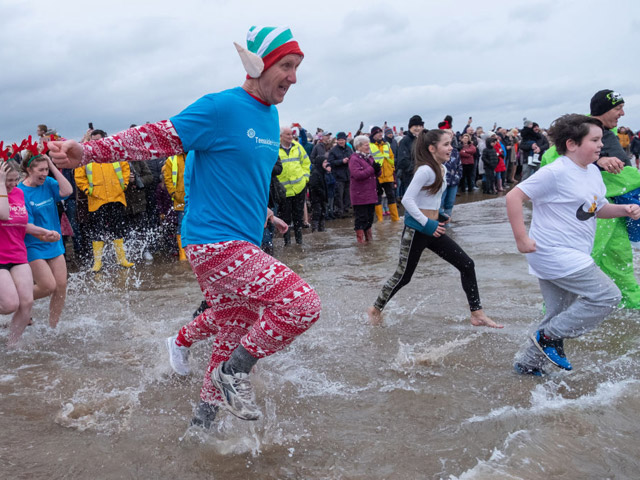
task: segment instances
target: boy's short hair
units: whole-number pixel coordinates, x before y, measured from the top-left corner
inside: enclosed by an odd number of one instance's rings
[[[590,129],[590,125],[595,125],[602,128],[602,123],[597,119],[589,116],[577,114],[566,114],[555,120],[548,131],[549,136],[551,137],[559,154],[564,155],[567,150],[567,141],[572,140],[579,146],[582,141],[589,133]]]

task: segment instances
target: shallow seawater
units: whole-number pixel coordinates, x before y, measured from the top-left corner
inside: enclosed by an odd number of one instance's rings
[[[373,227],[374,244],[357,246],[350,219],[330,221],[326,233],[305,233],[305,246],[283,248],[281,238],[276,240],[276,256],[295,270],[317,290],[323,302],[322,319],[287,350],[259,362],[252,376],[264,417],[259,422],[244,422],[224,413],[211,433],[188,427],[211,350],[207,341],[193,346],[191,360],[194,373],[186,379],[171,374],[163,339],[187,323],[202,297],[188,264],[158,259],[127,271],[109,267],[101,274],[71,273],[66,311],[56,331],[46,327],[47,304],[39,300],[34,309],[34,326],[28,327],[20,349],[8,351],[4,345],[8,329],[0,328],[0,478],[49,479],[53,478],[308,479],[577,479],[636,478],[639,469],[640,407],[640,312],[616,310],[597,331],[565,344],[575,370],[571,372],[554,371],[543,379],[517,376],[512,370],[512,359],[542,311],[542,300],[536,280],[528,274],[525,258],[517,253],[506,215],[503,197],[483,201],[456,205],[450,234],[474,259],[485,312],[506,325],[502,331],[472,328],[457,271],[431,253],[426,251],[412,281],[386,307],[384,328],[369,327],[364,313],[396,266],[401,226],[386,219]]]

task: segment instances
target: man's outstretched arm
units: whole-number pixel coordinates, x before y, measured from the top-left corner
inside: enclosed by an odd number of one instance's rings
[[[101,163],[109,163],[119,161],[140,161],[158,158],[163,158],[184,153],[182,143],[173,125],[169,119],[152,124],[147,124],[135,127],[118,133],[112,136],[98,140],[94,140],[81,144],[73,140],[48,142],[49,154],[58,168],[76,168],[92,162]]]

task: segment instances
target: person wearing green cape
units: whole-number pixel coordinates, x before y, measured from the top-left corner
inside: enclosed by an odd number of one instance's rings
[[[607,89],[598,91],[592,98],[590,104],[591,116],[600,120],[604,127],[603,144],[599,160],[595,163],[600,169],[606,189],[606,196],[614,202],[614,198],[640,188],[640,171],[632,167],[628,156],[620,144],[615,132],[619,118],[624,115],[624,101],[619,93]],[[613,280],[622,293],[621,308],[640,309],[640,286],[634,274],[633,263],[633,253],[627,230],[625,217],[609,219],[598,219],[592,257],[599,268]],[[554,146],[544,153],[541,163],[541,168],[551,163],[560,156]]]

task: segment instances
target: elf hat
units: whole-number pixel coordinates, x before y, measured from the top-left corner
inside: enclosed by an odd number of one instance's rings
[[[298,44],[294,39],[290,29],[286,27],[270,27],[252,26],[247,33],[247,49],[235,42],[233,42],[239,54],[244,67],[247,73],[247,78],[259,78],[261,74],[276,63],[286,55],[293,54],[304,56]]]

